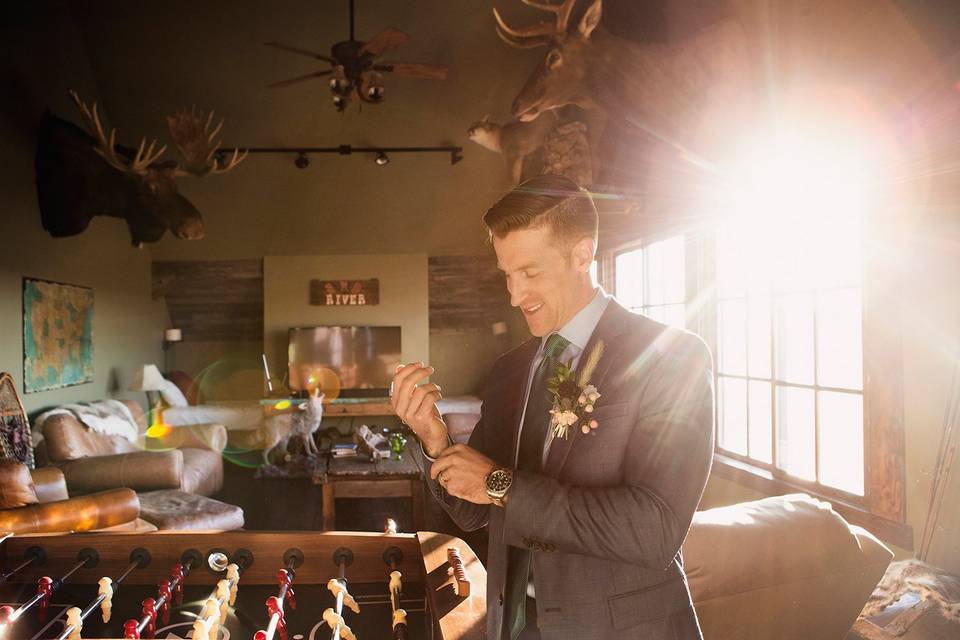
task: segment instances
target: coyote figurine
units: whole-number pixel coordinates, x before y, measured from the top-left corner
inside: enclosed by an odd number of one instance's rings
[[[300,407],[300,411],[295,413],[287,413],[271,417],[266,420],[263,427],[264,439],[263,458],[265,466],[270,464],[269,454],[276,449],[280,449],[285,456],[289,440],[293,437],[301,437],[304,454],[313,458],[319,453],[313,435],[319,428],[323,414],[323,400],[324,396],[317,387],[311,396]]]

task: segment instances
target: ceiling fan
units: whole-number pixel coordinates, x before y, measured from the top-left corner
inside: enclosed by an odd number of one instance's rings
[[[393,27],[387,27],[365,42],[355,39],[354,22],[354,0],[350,0],[349,40],[334,43],[329,56],[296,46],[274,41],[263,43],[269,46],[329,63],[331,68],[306,74],[267,85],[268,89],[283,87],[330,75],[329,83],[334,105],[338,111],[343,111],[348,105],[354,92],[362,102],[379,103],[384,100],[385,90],[382,83],[383,73],[392,73],[402,76],[441,80],[447,79],[448,66],[401,62],[377,62],[378,58],[389,49],[400,46],[407,41],[409,35]]]

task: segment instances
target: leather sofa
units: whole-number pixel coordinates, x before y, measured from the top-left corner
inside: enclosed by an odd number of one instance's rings
[[[153,526],[138,520],[140,505],[136,493],[129,489],[115,489],[69,499],[63,474],[57,468],[43,468],[30,471],[24,464],[10,460],[0,460],[0,531],[20,534],[86,531],[121,527],[141,531],[156,530]]]
[[[62,471],[71,495],[89,493],[117,487],[127,487],[138,492],[171,489],[190,494],[210,496],[220,491],[223,483],[223,463],[221,454],[227,442],[226,430],[220,424],[199,424],[183,428],[169,427],[162,438],[148,438],[142,435],[140,442],[131,442],[123,437],[96,433],[67,413],[48,417],[42,426],[43,440],[37,447],[37,458],[40,462],[53,465]],[[146,431],[146,421],[139,403],[124,401],[133,414],[143,435]]]
[[[705,640],[750,640],[766,638],[781,640],[843,640],[891,561],[894,554],[867,530],[849,524],[828,505],[805,494],[791,494],[697,512],[683,547],[686,574]]]

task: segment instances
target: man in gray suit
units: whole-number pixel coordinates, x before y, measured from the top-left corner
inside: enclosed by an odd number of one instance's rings
[[[435,404],[440,397],[440,386],[425,381],[435,370],[420,362],[400,367],[393,381],[392,402],[396,414],[418,434],[428,487],[459,526],[468,531],[488,525],[487,636],[490,640],[525,638],[598,640],[604,638],[701,639],[679,552],[709,473],[713,447],[712,365],[709,351],[698,337],[626,310],[593,283],[589,271],[595,252],[598,216],[590,195],[562,176],[541,176],[519,185],[483,216],[514,306],[520,309],[534,338],[498,358],[483,393],[482,415],[467,445],[452,443]],[[576,421],[563,431],[564,416],[551,410],[565,397]],[[576,375],[557,390],[557,376],[568,363]],[[590,392],[582,393],[588,383],[600,394],[590,412]]]

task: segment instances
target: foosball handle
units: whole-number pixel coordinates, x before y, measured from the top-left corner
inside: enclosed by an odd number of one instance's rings
[[[466,598],[470,595],[470,582],[467,576],[463,562],[458,549],[454,547],[447,548],[448,561],[455,581],[455,589],[457,596]]]

